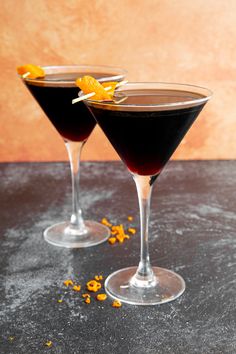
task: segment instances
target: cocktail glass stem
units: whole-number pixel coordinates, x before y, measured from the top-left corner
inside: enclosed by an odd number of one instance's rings
[[[86,229],[84,221],[82,215],[82,211],[80,207],[79,189],[80,169],[80,157],[84,142],[72,142],[67,141],[65,144],[68,152],[70,164],[71,171],[72,185],[72,214],[70,220],[71,225],[67,229],[67,231],[74,230],[80,230],[83,235]]]
[[[85,142],[80,142],[64,141],[68,152],[71,170],[72,184],[72,213],[70,221],[64,221],[49,227],[44,231],[44,237],[46,241],[54,245],[69,248],[81,248],[98,245],[106,240],[110,234],[110,230],[105,226],[95,221],[88,220],[84,220],[82,216],[82,211],[80,205],[79,178],[80,180],[80,157],[83,146]]]
[[[149,253],[149,244],[148,242],[149,226],[150,204],[154,178],[147,176],[133,175],[137,190],[139,203],[140,213],[140,227],[141,237],[140,256],[140,260],[137,271],[130,281],[131,285],[139,287],[151,287],[157,285],[157,279],[153,272],[150,262]]]

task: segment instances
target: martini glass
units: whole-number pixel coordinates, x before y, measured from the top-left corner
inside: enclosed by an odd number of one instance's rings
[[[171,301],[179,297],[185,291],[185,283],[181,276],[170,270],[158,267],[152,267],[150,263],[148,245],[148,230],[151,194],[154,183],[165,165],[212,94],[209,90],[195,86],[176,84],[154,83],[131,83],[119,88],[115,95],[118,104],[111,102],[102,102],[89,100],[85,101],[100,126],[121,158],[128,168],[136,184],[140,209],[141,241],[140,261],[138,267],[131,267],[119,270],[113,273],[106,279],[105,288],[108,294],[112,297],[126,303],[138,305],[154,305]]]
[[[72,179],[72,214],[70,220],[58,223],[47,228],[44,232],[44,239],[49,243],[58,246],[69,248],[80,248],[92,246],[102,243],[109,237],[110,232],[107,227],[97,222],[89,220],[85,221],[82,216],[79,194],[80,156],[83,146],[96,125],[96,122],[83,102],[72,105],[72,100],[78,96],[79,89],[75,84],[76,79],[84,75],[92,75],[100,81],[119,81],[123,80],[126,74],[125,70],[119,68],[106,66],[49,66],[43,67],[45,74],[44,78],[35,79],[23,78],[24,83],[63,139],[68,152],[70,163]]]

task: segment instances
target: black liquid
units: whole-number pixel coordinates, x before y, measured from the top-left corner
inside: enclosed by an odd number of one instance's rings
[[[139,107],[132,108],[132,110],[128,110],[125,106],[135,104],[139,105],[171,103],[180,101],[184,101],[203,97],[192,94],[188,92],[181,92],[179,97],[178,92],[173,93],[170,91],[156,90],[154,94],[139,94],[124,92],[129,97],[119,108],[103,109],[97,105],[96,107],[90,104],[90,108],[97,121],[121,158],[125,163],[131,172],[141,175],[158,175],[173,153],[196,118],[205,104],[194,105],[189,104],[188,108],[159,110],[159,111],[145,109],[145,111],[140,111]]]
[[[79,88],[75,86],[75,79],[85,74],[75,73],[77,74],[61,74],[47,75],[45,78],[46,82],[42,84],[42,79],[33,82],[25,81],[26,85],[49,119],[54,126],[64,139],[68,141],[84,141],[88,138],[97,123],[83,102],[72,104],[72,99],[78,97]],[[85,73],[93,76],[96,78],[103,78],[109,75],[101,73]],[[70,84],[66,83],[59,86],[55,85],[57,81],[61,82],[61,80],[71,82]]]

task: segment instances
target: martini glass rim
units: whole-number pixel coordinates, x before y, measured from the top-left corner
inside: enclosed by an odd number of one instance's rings
[[[107,76],[103,78],[102,76],[98,81],[107,81],[109,77],[109,81],[117,81],[121,80],[128,74],[127,70],[117,66],[103,65],[46,65],[41,67],[46,73],[46,75],[52,74],[54,70],[54,72],[63,73],[75,73],[78,71],[81,75],[84,71],[85,76],[89,71],[94,72],[99,71],[103,74],[107,74]],[[30,83],[41,84],[48,84],[46,83],[52,84],[56,86],[72,84],[76,87],[75,79],[67,80],[69,79],[61,79],[57,81],[52,80],[46,76],[43,78],[32,79],[27,77],[23,78],[20,74],[19,77],[26,81]]]
[[[141,91],[155,89],[177,90],[177,91],[188,92],[201,95],[201,97],[196,97],[191,100],[187,100],[172,102],[171,103],[141,104],[134,103],[130,104],[125,104],[125,101],[120,103],[116,103],[112,101],[101,101],[89,99],[83,100],[89,105],[91,105],[105,109],[116,110],[132,110],[136,108],[141,110],[150,109],[169,109],[185,107],[190,106],[194,106],[205,103],[212,97],[213,93],[211,90],[201,86],[192,84],[177,83],[165,82],[129,82],[117,88],[116,93],[120,93],[123,92],[125,97],[125,91],[134,90]],[[84,95],[83,94],[82,90],[79,95],[80,96]],[[119,99],[119,94],[117,98]]]

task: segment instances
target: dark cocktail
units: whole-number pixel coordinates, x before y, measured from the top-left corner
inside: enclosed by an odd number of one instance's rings
[[[138,267],[132,267],[119,270],[108,277],[105,284],[106,290],[111,296],[127,303],[141,305],[152,305],[167,302],[175,299],[182,294],[185,288],[185,282],[179,275],[169,270],[156,267],[151,267],[149,259],[148,244],[148,227],[151,193],[154,182],[169,159],[212,94],[206,89],[190,85],[155,83],[131,83],[117,89],[115,100],[124,99],[119,105],[112,102],[102,102],[89,100],[85,101],[102,129],[131,173],[136,184],[139,199],[141,226],[141,259]]]
[[[27,76],[23,78],[25,84],[63,139],[66,145],[68,151],[71,167],[72,176],[73,206],[73,211],[70,221],[62,222],[49,227],[44,232],[44,237],[47,242],[59,246],[71,248],[76,248],[92,246],[100,243],[106,240],[109,236],[109,230],[103,225],[94,221],[84,221],[82,217],[82,212],[80,207],[79,192],[79,166],[81,149],[91,133],[95,126],[96,122],[83,102],[72,104],[72,100],[78,96],[79,90],[75,83],[77,78],[84,75],[92,75],[101,81],[121,81],[125,77],[126,71],[122,69],[106,66],[49,66],[43,68],[46,75],[42,78],[29,79]]]
[[[64,140],[84,142],[89,136],[96,124],[96,122],[83,102],[80,102],[76,104],[71,104],[72,100],[78,95],[79,90],[75,83],[77,77],[85,75],[83,71],[79,72],[69,73],[57,73],[49,74],[43,79],[25,80],[26,85],[45,113]],[[102,79],[103,81],[110,80],[109,75],[104,72],[99,73],[88,73],[98,79]]]

